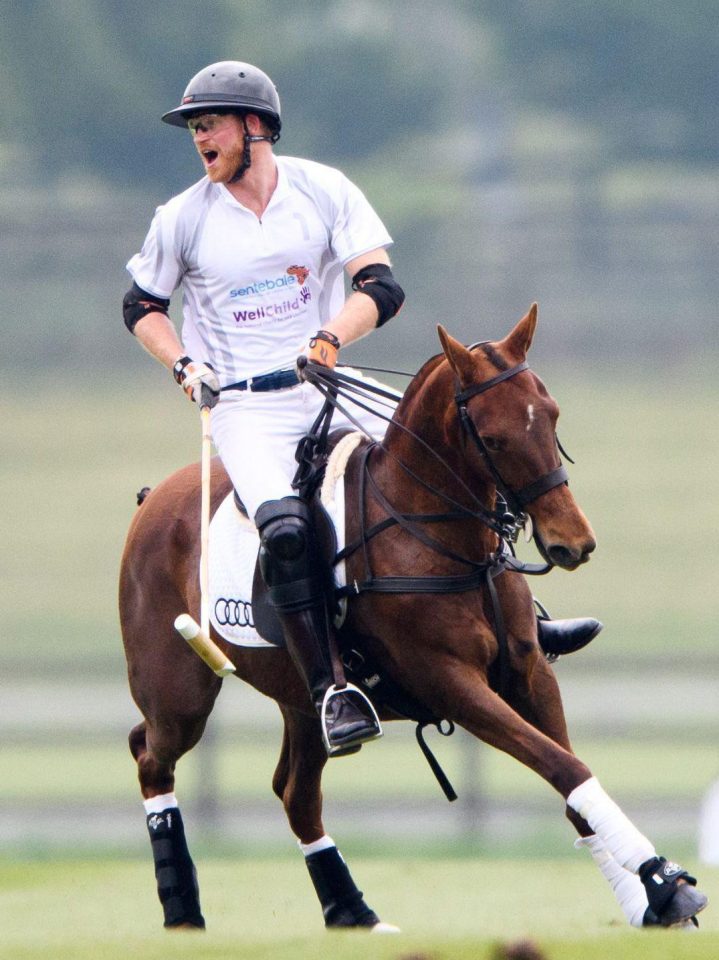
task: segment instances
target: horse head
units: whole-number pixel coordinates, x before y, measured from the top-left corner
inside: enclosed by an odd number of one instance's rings
[[[513,513],[530,517],[534,538],[540,552],[549,563],[571,570],[587,561],[596,544],[592,528],[568,487],[555,432],[560,409],[539,378],[527,368],[526,359],[537,323],[537,305],[533,304],[528,313],[503,340],[481,343],[467,349],[439,326],[438,332],[447,362],[454,376],[456,408],[459,412],[468,467],[504,497]]]

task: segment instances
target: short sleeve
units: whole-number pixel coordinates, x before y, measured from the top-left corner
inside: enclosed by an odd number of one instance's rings
[[[140,252],[134,255],[127,264],[127,269],[139,287],[148,292],[168,299],[179,285],[184,269],[178,250],[179,246],[176,234],[176,217],[173,210],[167,205],[158,207]]]
[[[332,230],[332,247],[343,266],[349,261],[365,252],[392,245],[392,239],[381,220],[359,188],[341,174],[338,202],[335,220]]]

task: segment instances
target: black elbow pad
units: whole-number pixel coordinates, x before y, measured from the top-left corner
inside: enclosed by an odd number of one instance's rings
[[[134,283],[123,299],[123,316],[125,324],[130,332],[134,333],[135,324],[143,317],[152,312],[159,312],[167,315],[170,303],[169,299],[160,298],[145,291]]]
[[[404,291],[394,278],[390,267],[386,264],[379,263],[369,265],[360,269],[352,279],[352,290],[368,295],[374,302],[378,310],[378,316],[377,327],[381,326],[397,314],[403,305],[405,297]]]

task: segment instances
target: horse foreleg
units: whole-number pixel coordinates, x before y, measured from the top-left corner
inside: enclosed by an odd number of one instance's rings
[[[374,932],[395,932],[397,928],[381,922],[375,912],[367,905],[333,839],[325,833],[322,816],[321,776],[327,757],[321,734],[320,724],[316,716],[309,716],[287,707],[281,707],[285,723],[282,750],[273,780],[273,790],[282,801],[291,828],[297,837],[311,879],[322,908],[326,928],[366,928]]]
[[[536,660],[525,673],[526,683],[515,685],[507,701],[525,719],[567,750],[571,750],[560,693],[554,672],[544,659],[535,652]],[[648,900],[644,886],[638,876],[621,866],[614,858],[583,818],[569,806],[565,806],[566,815],[579,834],[574,846],[578,849],[586,847],[597,867],[609,885],[628,922],[635,927],[642,927],[647,916]]]
[[[707,898],[693,888],[696,881],[674,863],[658,857],[654,847],[605,792],[590,770],[566,747],[553,740],[525,720],[477,677],[473,685],[468,687],[466,671],[459,684],[453,687],[456,698],[452,718],[484,741],[510,754],[535,771],[557,789],[564,798],[577,828],[595,848],[592,852],[608,869],[602,871],[615,889],[624,876],[615,873],[614,865],[638,877],[645,890],[649,908],[642,924],[657,923],[666,926],[685,922],[706,906]],[[630,881],[629,908],[634,921],[639,908],[636,882]],[[605,859],[607,853],[615,863]]]

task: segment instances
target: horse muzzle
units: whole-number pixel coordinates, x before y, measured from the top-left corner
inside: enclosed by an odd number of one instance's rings
[[[535,534],[535,541],[540,552],[546,561],[565,570],[571,571],[588,562],[592,553],[596,547],[596,540],[592,537],[587,537],[577,542],[557,542],[545,543],[538,534]]]

